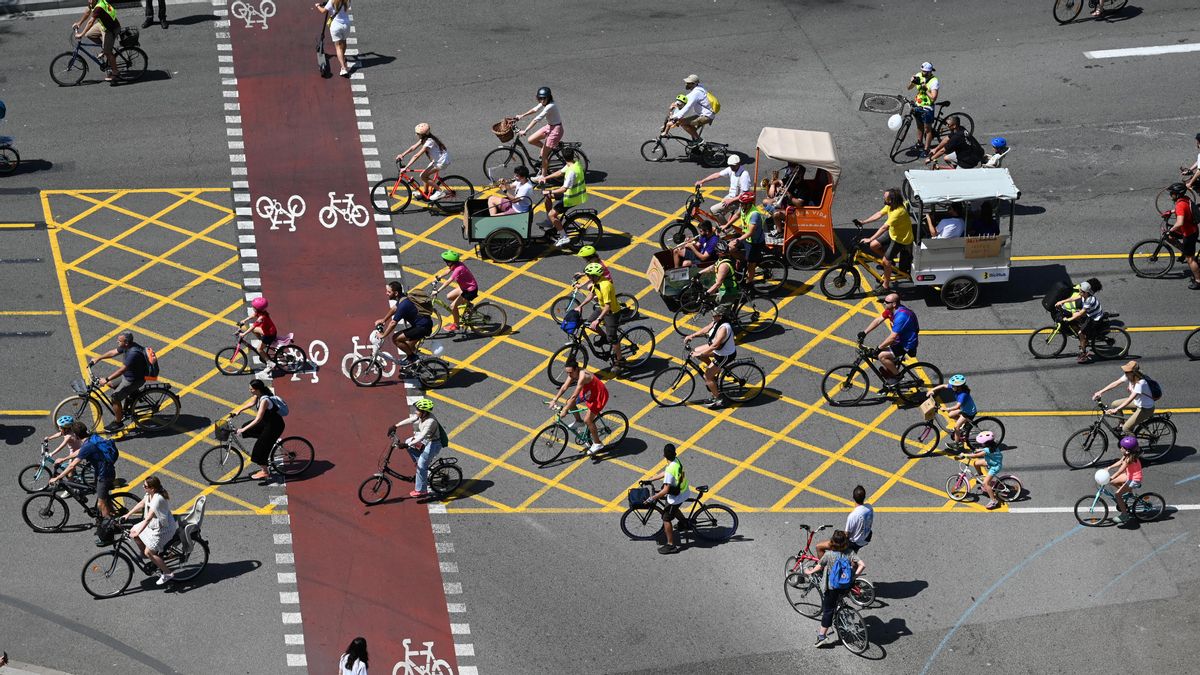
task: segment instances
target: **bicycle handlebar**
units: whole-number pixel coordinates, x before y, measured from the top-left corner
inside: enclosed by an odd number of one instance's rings
[[[800,524],[799,529],[810,532],[816,533],[834,527],[830,524],[823,525],[814,530],[812,527],[807,524]]]

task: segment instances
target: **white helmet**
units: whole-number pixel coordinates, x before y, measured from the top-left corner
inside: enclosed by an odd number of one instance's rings
[[[422,122],[416,125],[414,129],[415,133],[422,136],[426,135],[430,133],[431,129],[430,124]]]

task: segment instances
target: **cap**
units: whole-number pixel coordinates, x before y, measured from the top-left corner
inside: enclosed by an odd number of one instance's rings
[[[923,62],[921,65],[921,72],[933,72],[936,70],[930,62]]]
[[[1140,370],[1140,366],[1137,360],[1132,360],[1121,366],[1122,371],[1126,373],[1139,372]]]
[[[1092,288],[1091,284],[1086,281],[1079,283],[1078,287],[1081,292],[1092,293]]]
[[[689,74],[684,80],[684,84],[699,84],[699,79],[698,75],[694,74]]]
[[[736,153],[730,153],[727,158],[727,166],[739,166],[742,162],[741,156]]]

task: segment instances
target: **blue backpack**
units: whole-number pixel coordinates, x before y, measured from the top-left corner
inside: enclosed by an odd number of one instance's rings
[[[109,438],[97,434],[93,434],[89,437],[87,442],[92,444],[99,449],[103,458],[103,465],[96,466],[98,475],[105,472],[101,470],[107,467],[115,470],[115,464],[119,458],[119,452],[114,442]]]
[[[853,578],[853,570],[849,556],[840,553],[830,568],[828,582],[830,589],[841,590],[850,588]]]
[[[565,313],[560,326],[563,331],[569,335],[573,335],[579,328],[581,321],[581,313],[576,309],[571,309]]]

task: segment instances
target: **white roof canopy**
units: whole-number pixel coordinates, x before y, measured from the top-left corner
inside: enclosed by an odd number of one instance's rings
[[[1006,168],[988,168],[960,169],[952,170],[910,170],[905,172],[905,177],[912,189],[913,194],[926,204],[935,204],[997,198],[1013,201],[1019,198],[1020,193]]]
[[[827,132],[799,130],[769,127],[764,127],[758,137],[757,148],[768,157],[779,161],[799,163],[807,167],[814,167],[826,170],[830,173],[833,184],[837,184],[841,171],[840,164],[832,135]]]

